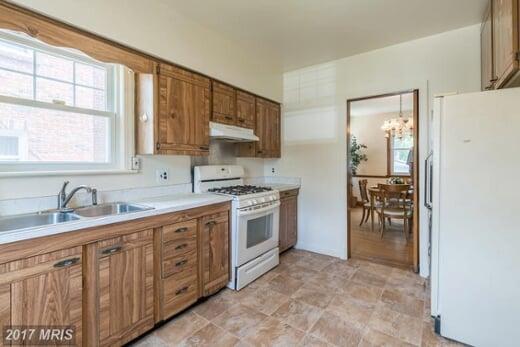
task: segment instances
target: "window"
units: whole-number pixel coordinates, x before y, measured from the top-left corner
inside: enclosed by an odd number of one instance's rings
[[[393,137],[389,138],[390,146],[391,175],[408,175],[410,174],[408,162],[409,155],[413,148],[413,139],[412,135],[406,135],[401,138]]]
[[[121,102],[124,98],[125,74],[126,70],[119,66],[101,63],[73,50],[55,48],[29,38],[0,31],[0,171],[7,172],[33,171],[98,170],[123,168],[124,161],[121,155],[121,137],[125,135],[121,127],[125,120],[120,115],[128,103]]]

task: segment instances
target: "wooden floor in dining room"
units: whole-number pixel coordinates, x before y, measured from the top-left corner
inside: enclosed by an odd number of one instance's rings
[[[413,264],[413,248],[411,235],[410,234],[407,241],[403,232],[403,225],[402,220],[392,220],[392,226],[388,225],[383,237],[381,238],[377,215],[374,218],[374,229],[372,232],[370,219],[365,223],[360,226],[360,222],[362,217],[362,207],[351,208],[351,250],[353,258],[368,260],[378,263],[408,269],[412,268]]]

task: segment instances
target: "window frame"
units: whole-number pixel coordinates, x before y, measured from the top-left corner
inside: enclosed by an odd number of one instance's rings
[[[394,148],[394,141],[395,137],[391,136],[387,138],[387,175],[391,177],[393,176],[406,177],[410,177],[410,173],[409,171],[405,173],[397,172],[394,171],[394,152],[397,150],[413,150],[413,143],[411,148]],[[413,134],[408,135],[411,136],[413,142]]]
[[[35,52],[39,51],[49,55],[71,60],[75,62],[106,69],[107,73],[105,82],[106,94],[106,107],[105,111],[31,99],[10,96],[0,95],[0,103],[75,113],[98,117],[104,117],[109,119],[108,143],[109,149],[106,162],[39,162],[0,161],[0,176],[40,175],[79,174],[121,172],[136,172],[131,169],[130,158],[135,154],[133,134],[134,124],[132,115],[134,110],[134,75],[133,71],[121,65],[103,63],[87,56],[79,50],[53,47],[34,39],[0,30],[0,40],[13,44],[27,47]],[[72,82],[64,82],[72,85],[74,89],[82,84],[75,84],[75,75]],[[3,72],[12,70],[2,68]],[[34,70],[32,79],[36,78]],[[36,86],[34,80],[32,86]],[[37,94],[35,89],[33,95]],[[96,88],[85,86],[92,89]]]

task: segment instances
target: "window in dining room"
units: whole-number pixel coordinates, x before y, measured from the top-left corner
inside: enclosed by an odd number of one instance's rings
[[[411,134],[407,134],[400,137],[395,136],[389,139],[390,151],[390,174],[394,176],[397,175],[406,175],[406,176],[410,174],[409,162],[410,154],[413,149],[413,137]]]

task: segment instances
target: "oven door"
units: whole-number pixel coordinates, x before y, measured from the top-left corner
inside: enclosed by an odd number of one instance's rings
[[[237,262],[236,266],[240,266],[257,257],[278,246],[279,234],[279,211],[280,201],[267,204],[264,206],[250,208],[239,209],[237,213],[237,243],[236,256]]]

